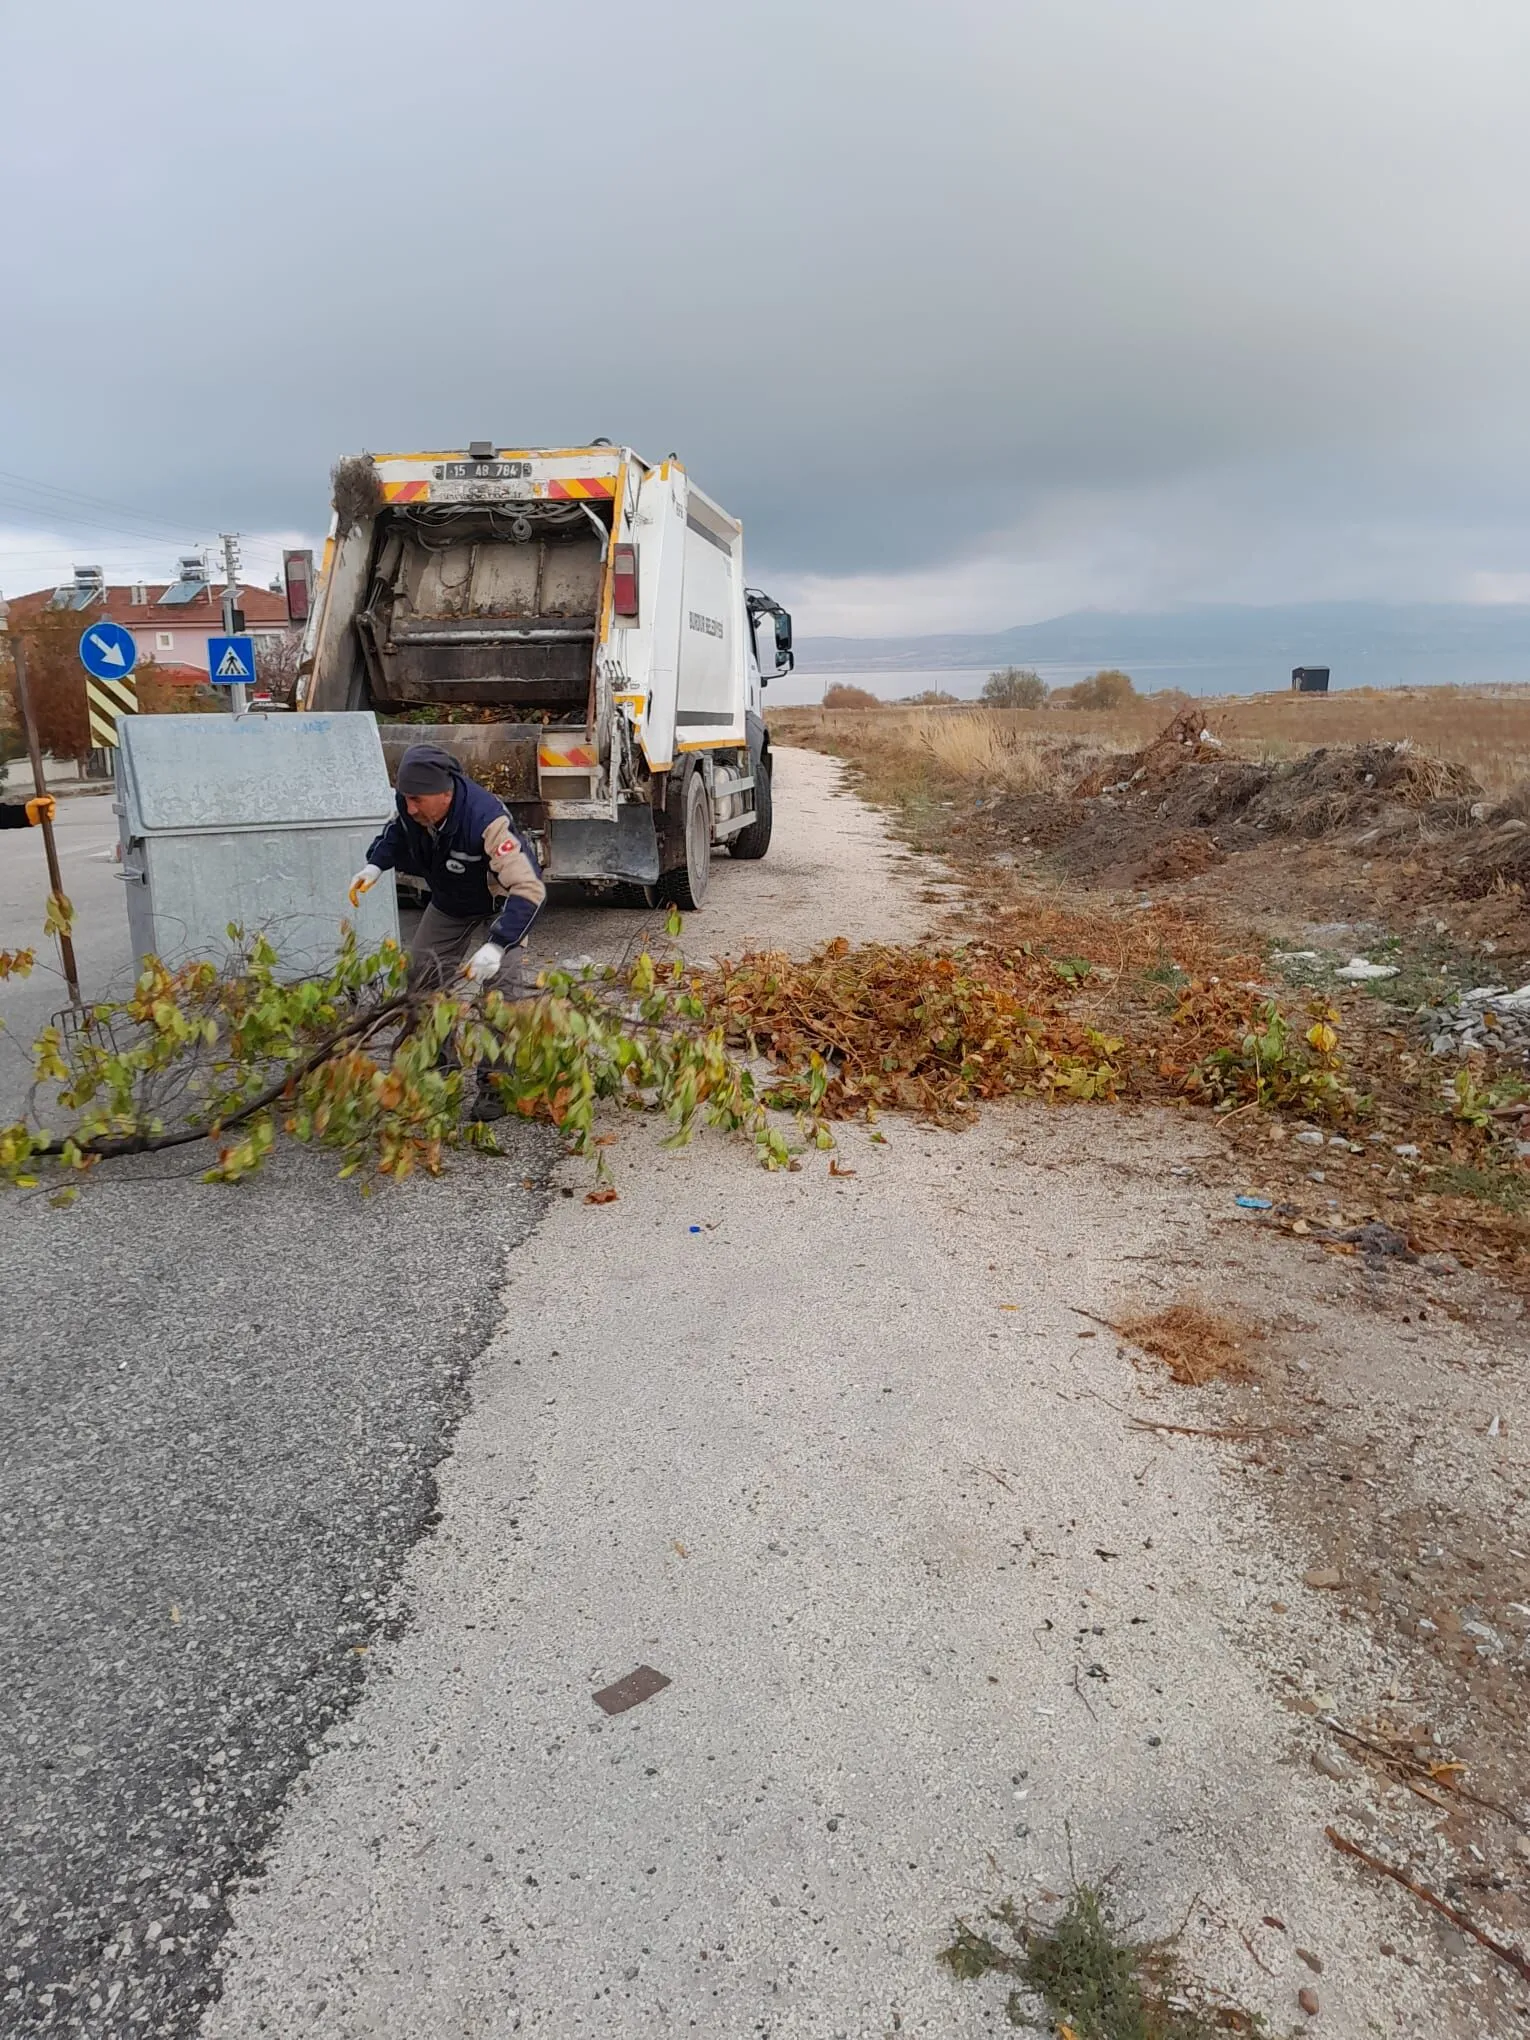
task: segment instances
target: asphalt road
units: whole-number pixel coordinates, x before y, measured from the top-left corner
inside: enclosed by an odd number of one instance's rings
[[[354,1700],[391,1580],[435,1507],[435,1468],[463,1405],[469,1368],[493,1323],[503,1254],[530,1233],[542,1205],[548,1145],[523,1131],[506,1161],[463,1157],[448,1178],[365,1199],[319,1158],[298,1155],[238,1188],[201,1185],[194,1158],[136,1163],[97,1179],[70,1210],[12,1192],[0,1204],[5,1286],[0,1332],[0,1521],[7,1585],[0,1606],[0,1918],[6,1922],[0,2029],[6,2036],[184,2034],[195,2031],[232,1885],[252,1863],[316,1741]],[[115,829],[107,801],[87,797],[60,803],[59,840],[87,994],[102,996],[131,979],[124,910],[109,855]],[[38,837],[0,837],[0,947],[19,947],[36,933],[46,887]],[[13,1108],[27,1081],[19,1046],[65,997],[46,965],[33,980],[0,987],[0,1008],[13,1040],[0,1048],[1,1109]]]

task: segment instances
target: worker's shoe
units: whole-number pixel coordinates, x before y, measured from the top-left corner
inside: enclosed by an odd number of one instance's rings
[[[498,1121],[506,1116],[507,1108],[498,1087],[488,1075],[480,1074],[475,1097],[467,1115],[470,1123],[485,1124]]]

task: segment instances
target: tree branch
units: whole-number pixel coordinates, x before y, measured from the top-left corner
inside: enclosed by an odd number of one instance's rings
[[[73,1143],[83,1156],[99,1159],[113,1159],[132,1155],[159,1152],[201,1141],[227,1128],[239,1125],[275,1103],[293,1085],[328,1060],[343,1043],[358,1035],[363,1038],[386,1019],[407,1011],[419,1003],[419,994],[405,992],[372,1012],[346,1024],[251,1099],[216,1121],[161,1134],[138,1133],[119,1136],[102,1136]],[[55,1137],[32,1151],[36,1156],[60,1155],[70,1136]]]
[[[1530,1962],[1518,1949],[1496,1940],[1473,1922],[1469,1917],[1399,1869],[1370,1854],[1330,1826],[1325,1829],[1326,1837],[1336,1849],[1391,1879],[1446,1917],[1461,1931],[1469,1935],[1515,1971],[1525,1981],[1530,1982]]]

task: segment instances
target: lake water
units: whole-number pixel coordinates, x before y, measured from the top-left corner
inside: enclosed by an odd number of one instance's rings
[[[978,668],[929,670],[797,671],[770,682],[765,696],[767,707],[818,704],[826,687],[838,683],[860,686],[884,700],[894,701],[934,689],[963,700],[977,700],[991,668]],[[1348,686],[1500,685],[1526,682],[1525,664],[1425,652],[1373,663],[1354,659],[1334,671],[1333,692]],[[1178,688],[1195,697],[1284,691],[1289,689],[1289,668],[1281,671],[1271,660],[1177,662],[1123,661],[1140,694]],[[1039,661],[1035,667],[1049,687],[1068,686],[1098,670],[1098,664],[1055,664]]]

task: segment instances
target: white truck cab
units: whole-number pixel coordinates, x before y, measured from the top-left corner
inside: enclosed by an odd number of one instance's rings
[[[475,441],[466,451],[356,456],[335,467],[335,513],[300,668],[299,701],[307,710],[374,709],[391,759],[414,741],[442,743],[507,800],[536,845],[546,875],[644,891],[691,909],[704,897],[714,847],[746,859],[764,856],[771,835],[770,756],[760,690],[792,664],[791,619],[776,601],[744,584],[742,529],[672,459],[652,467],[627,448],[506,449]],[[400,720],[436,706],[441,721]]]

